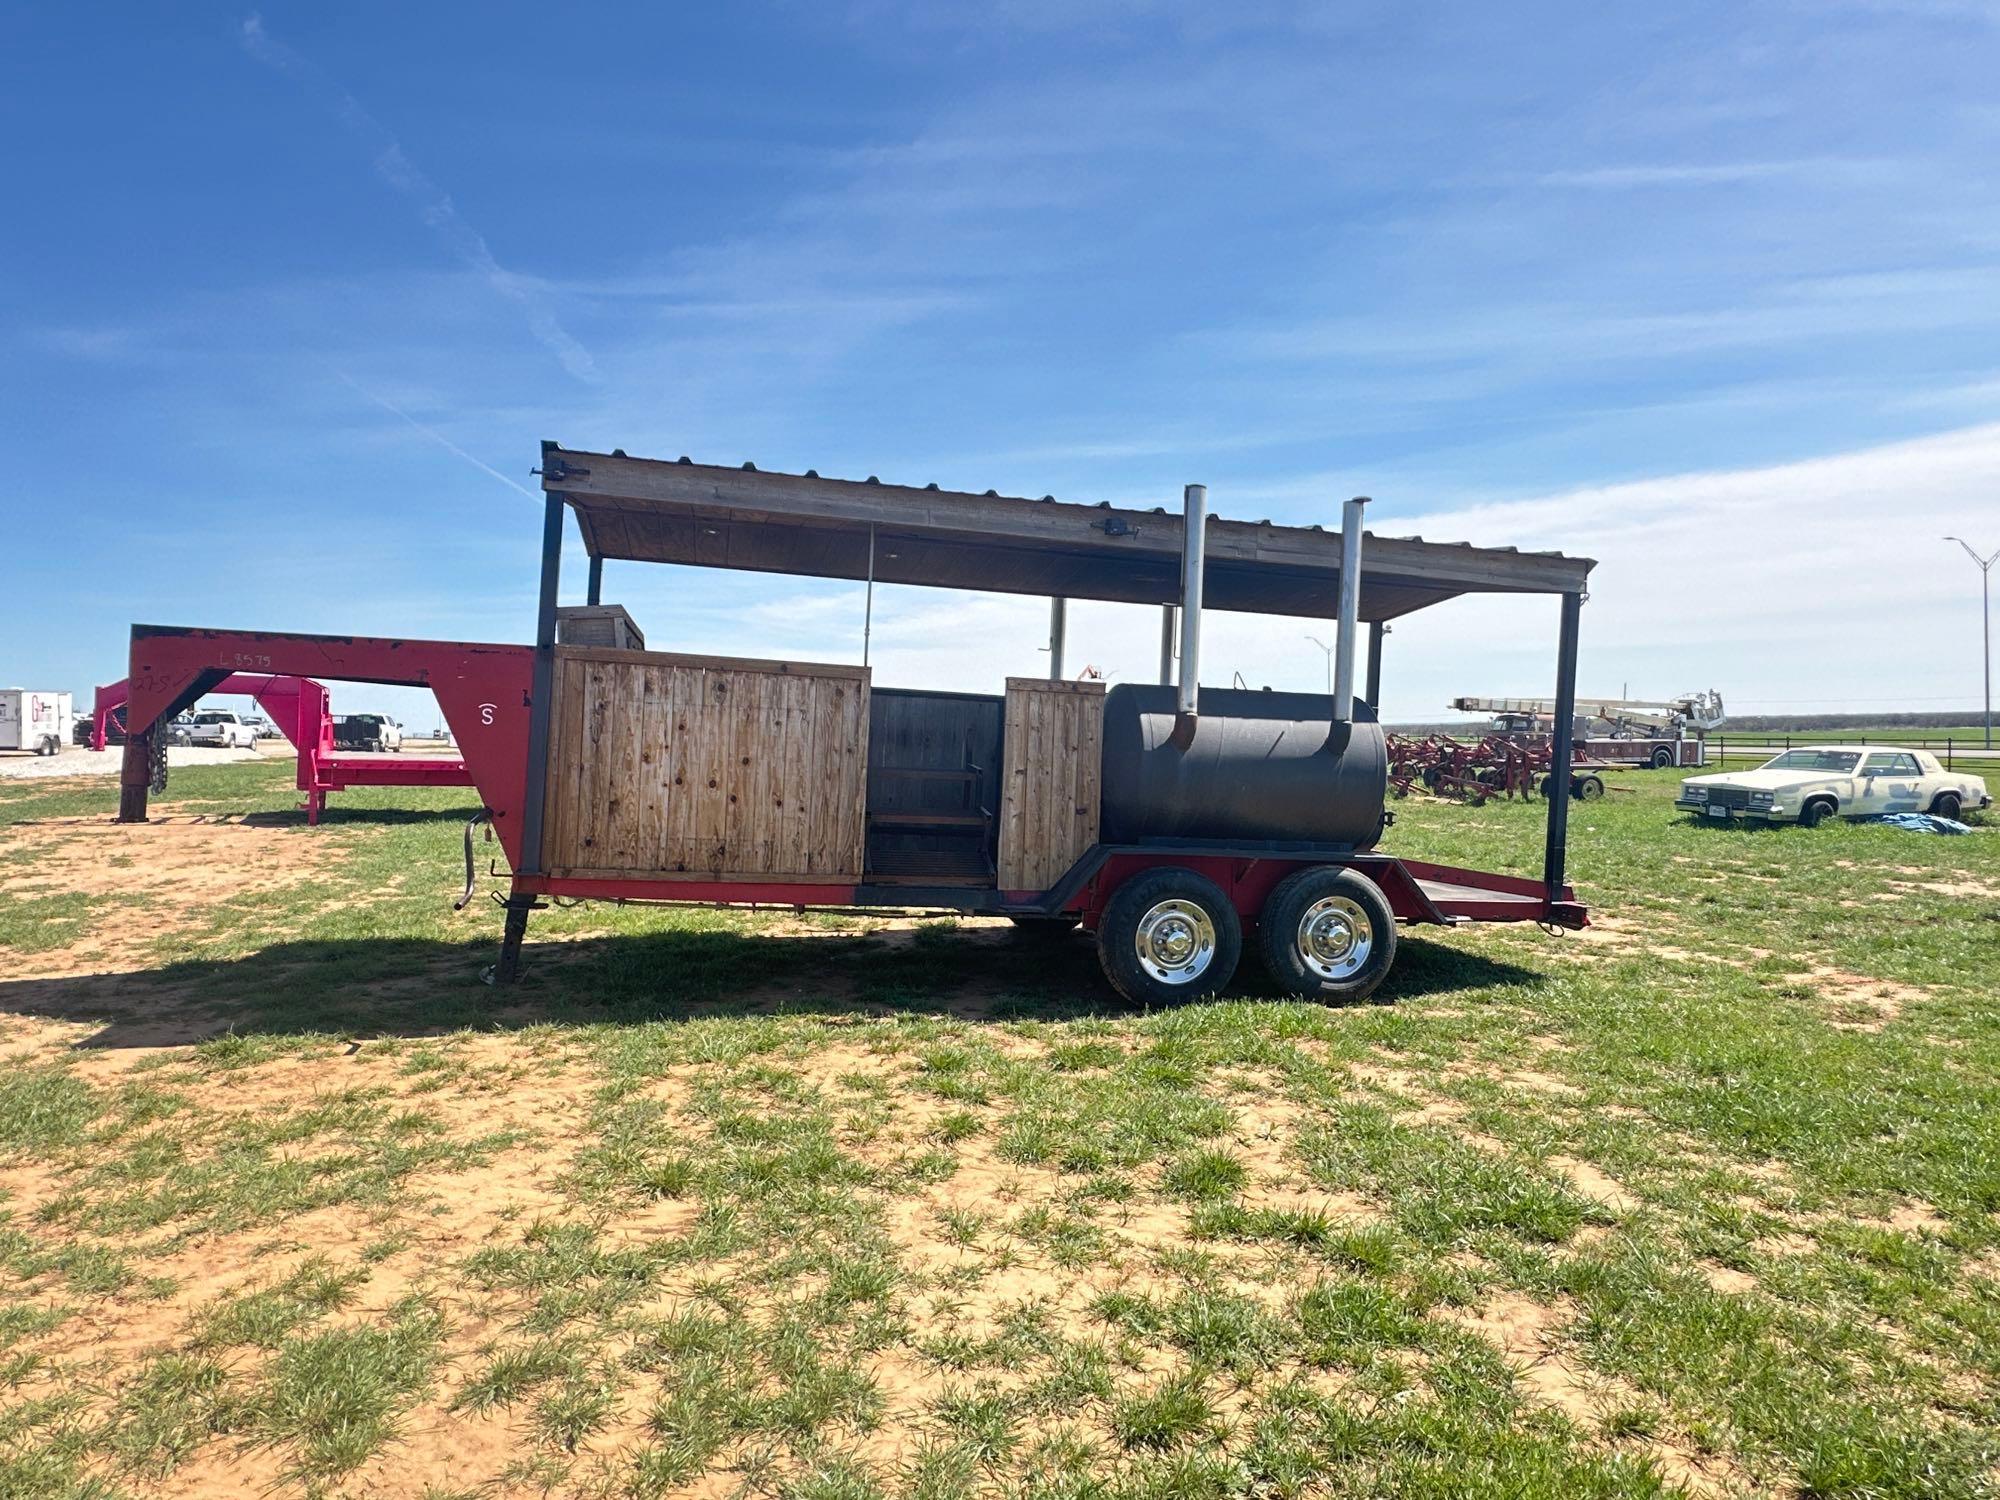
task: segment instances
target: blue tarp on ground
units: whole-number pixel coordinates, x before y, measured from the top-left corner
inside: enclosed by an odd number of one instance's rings
[[[1909,812],[1885,815],[1876,821],[1907,831],[1949,835],[1966,834],[1973,832],[1969,825],[1955,820],[1931,814]]]

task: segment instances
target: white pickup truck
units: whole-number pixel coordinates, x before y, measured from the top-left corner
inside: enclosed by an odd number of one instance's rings
[[[189,734],[189,743],[196,747],[219,748],[254,748],[256,744],[256,730],[231,710],[205,710],[193,714]]]

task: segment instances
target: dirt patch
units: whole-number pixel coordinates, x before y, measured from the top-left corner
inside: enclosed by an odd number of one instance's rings
[[[1501,1293],[1474,1309],[1457,1309],[1447,1314],[1450,1321],[1496,1345],[1527,1398],[1552,1407],[1592,1431],[1605,1411],[1636,1399],[1633,1391],[1615,1378],[1587,1371],[1562,1350],[1561,1332],[1575,1318],[1573,1306],[1543,1303],[1518,1293]]]
[[[1620,948],[1646,945],[1647,928],[1634,920],[1609,913],[1597,914],[1593,913],[1590,925],[1571,935],[1586,946]]]
[[[412,1495],[533,1493],[504,1486],[503,1477],[532,1447],[521,1412],[495,1411],[480,1415],[450,1410],[447,1402],[435,1401],[417,1409],[402,1425],[400,1436],[360,1469],[344,1479],[339,1490],[343,1495],[378,1500]]]
[[[1749,1474],[1739,1465],[1722,1455],[1697,1453],[1690,1448],[1667,1442],[1656,1440],[1646,1444],[1642,1450],[1665,1480],[1686,1493],[1698,1497],[1720,1497],[1758,1491]]]
[[[1801,972],[1784,975],[1784,983],[1810,990],[1825,1002],[1828,1023],[1840,1029],[1874,1033],[1901,1016],[1907,1006],[1930,998],[1929,992],[1921,987],[1888,981],[1816,964]]]
[[[1399,1111],[1394,1114],[1393,1119],[1398,1125],[1415,1126],[1449,1125],[1461,1119],[1468,1113],[1466,1106],[1454,1101],[1443,1099],[1433,1099],[1417,1108]]]
[[[1624,1214],[1640,1206],[1641,1200],[1632,1194],[1621,1184],[1591,1163],[1566,1156],[1548,1157],[1548,1165],[1564,1174],[1580,1194],[1614,1213]]]
[[[1752,1248],[1762,1255],[1772,1258],[1787,1258],[1809,1254],[1817,1249],[1817,1241],[1810,1236],[1799,1233],[1786,1232],[1775,1235],[1760,1237],[1753,1242]]]
[[[83,895],[139,904],[145,912],[143,920],[113,909],[74,944],[33,955],[33,978],[70,977],[137,965],[155,955],[160,938],[196,927],[199,915],[218,905],[254,894],[323,881],[329,867],[344,858],[344,850],[327,839],[302,849],[300,830],[222,817],[183,814],[136,825],[82,817],[16,824],[6,835],[9,857],[0,876],[0,891],[26,896]]]
[[[1950,1224],[1929,1205],[1917,1200],[1909,1200],[1895,1207],[1886,1217],[1860,1219],[1856,1222],[1869,1227],[1922,1236],[1942,1236],[1950,1230]]]
[[[1547,1096],[1565,1098],[1582,1097],[1584,1091],[1563,1078],[1536,1070],[1517,1070],[1498,1074],[1498,1081],[1509,1087]]]
[[[1705,1260],[1698,1262],[1697,1268],[1711,1289],[1724,1295],[1741,1295],[1756,1289],[1758,1283],[1754,1277],[1745,1272],[1710,1261]]]

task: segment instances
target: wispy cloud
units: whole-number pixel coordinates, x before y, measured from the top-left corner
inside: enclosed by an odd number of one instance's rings
[[[1543,172],[1532,180],[1545,187],[1614,190],[1688,186],[1696,187],[1756,181],[1798,172],[1813,163],[1790,161],[1750,161],[1725,163],[1635,164]]]
[[[511,489],[529,498],[539,498],[536,492],[521,484],[466,450],[434,428],[420,421],[404,409],[363,385],[345,372],[336,369],[334,373],[341,381],[370,402],[396,417],[425,438]]]
[[[508,269],[497,260],[483,235],[466,221],[448,194],[411,160],[395,136],[352,95],[297,50],[273,38],[254,12],[243,23],[239,39],[248,56],[298,82],[309,95],[331,109],[344,128],[365,145],[381,178],[411,204],[449,252],[481,278],[490,289],[519,308],[532,335],[578,380],[595,381],[598,373],[592,355],[563,327],[541,282]]]

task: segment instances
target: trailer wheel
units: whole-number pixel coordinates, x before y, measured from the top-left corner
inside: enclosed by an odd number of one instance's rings
[[[1574,796],[1580,800],[1595,800],[1604,796],[1606,789],[1604,781],[1598,776],[1592,774],[1576,779],[1573,788]]]
[[[1141,873],[1118,888],[1107,905],[1096,932],[1100,964],[1111,985],[1128,1000],[1148,1004],[1173,1003],[1212,994],[1227,985],[1240,961],[1241,925],[1233,906],[1220,888],[1200,874],[1182,868],[1166,867]]]
[[[1651,764],[1654,769],[1666,769],[1674,764],[1674,754],[1667,746],[1657,746],[1653,752],[1651,758]]]
[[[1287,993],[1344,1001],[1364,1000],[1383,982],[1394,962],[1397,944],[1395,916],[1378,884],[1356,871],[1334,866],[1316,866],[1296,872],[1273,890],[1259,916],[1259,942],[1267,968]]]

